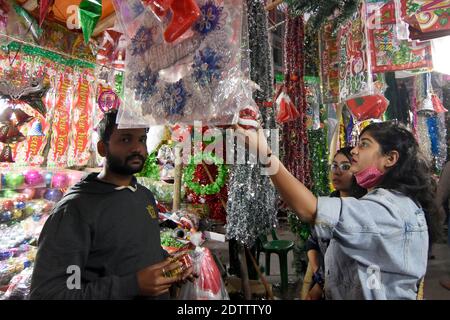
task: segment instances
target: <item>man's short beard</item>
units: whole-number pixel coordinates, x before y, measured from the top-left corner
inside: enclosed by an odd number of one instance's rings
[[[133,155],[126,158],[124,162],[120,159],[108,152],[107,156],[106,157],[106,162],[108,169],[112,172],[116,174],[127,176],[132,175],[134,174],[142,171],[145,161],[144,157],[143,157],[139,155]],[[138,168],[134,168],[130,166],[126,165],[130,159],[136,157],[140,157],[142,161],[142,163]]]

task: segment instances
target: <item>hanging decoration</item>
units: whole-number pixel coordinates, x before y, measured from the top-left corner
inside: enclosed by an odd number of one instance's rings
[[[287,123],[285,122],[293,121],[300,117],[300,115],[292,101],[289,97],[289,95],[283,91],[281,93],[276,100],[276,106],[277,112],[276,121],[280,124]]]
[[[380,72],[404,70],[415,69],[425,69],[429,70],[432,68],[431,49],[431,42],[426,42],[410,41],[399,37],[398,27],[399,23],[396,18],[399,13],[393,1],[390,1],[380,7],[378,6],[367,6],[367,11],[366,26],[368,30],[372,68],[370,69],[375,73]]]
[[[93,115],[95,94],[94,79],[91,72],[87,70],[82,74],[78,74],[78,84],[75,91],[74,103],[70,111],[70,117],[71,121],[70,126],[69,141],[67,161],[67,166],[86,166],[91,155],[89,144],[92,142],[90,140],[94,126]]]
[[[79,19],[85,43],[88,43],[95,28],[102,14],[102,0],[82,0],[79,6]]]
[[[49,12],[51,7],[54,3],[55,0],[39,0],[39,26],[43,27],[42,26],[42,25]]]
[[[447,133],[446,118],[444,113],[441,113],[437,115],[438,121],[438,128],[437,132],[439,133],[439,151],[435,162],[436,170],[439,174],[447,161],[447,153],[448,149],[447,142]]]
[[[403,20],[409,24],[410,38],[414,40],[420,40],[422,41],[445,36],[450,35],[450,9],[448,1],[430,1],[408,0],[401,0],[402,14]]]
[[[22,102],[27,104],[35,110],[39,112],[42,116],[46,116],[46,110],[42,99],[47,92],[49,88],[44,83],[42,78],[30,78],[25,85],[25,87],[21,86],[16,86],[11,82],[15,79],[4,80],[0,81],[0,96],[4,99],[6,99],[12,102],[17,103]]]
[[[149,5],[150,9],[160,18],[162,18],[170,12],[172,17],[169,24],[164,32],[164,40],[170,43],[175,41],[188,31],[202,14],[195,0],[175,0],[171,1],[163,0],[143,0],[142,3]],[[205,13],[209,15],[208,18],[215,15],[218,12],[214,12],[215,6],[208,3],[202,6],[203,16],[201,23],[202,27],[202,30],[210,26],[209,19],[205,18]]]
[[[376,94],[372,95],[364,96],[350,99],[345,102],[346,106],[348,107],[352,114],[358,121],[362,121],[371,118],[380,118],[384,113],[388,107],[389,101],[385,98],[383,94]]]
[[[312,129],[316,130],[321,127],[320,112],[320,81],[318,77],[306,76],[304,78],[306,94],[306,100],[307,104],[306,113],[307,120],[306,124],[308,129]]]
[[[76,77],[66,73],[60,73],[56,75],[58,78],[59,96],[55,104],[55,107],[53,115],[51,130],[52,132],[47,162],[49,166],[64,167],[67,162],[67,154],[69,143],[70,119],[71,121],[70,112],[73,106],[74,94],[74,88],[78,85],[74,82]]]
[[[251,97],[254,85],[244,78],[240,66],[240,40],[242,13],[242,0],[202,0],[196,1],[202,15],[183,36],[173,43],[166,42],[164,34],[170,33],[168,41],[178,34],[177,27],[171,27],[178,22],[172,20],[168,21],[170,15],[166,15],[160,20],[149,10],[135,11],[131,8],[142,6],[141,0],[114,0],[118,18],[123,27],[125,36],[130,39],[126,53],[127,69],[125,73],[123,107],[119,109],[119,122],[122,127],[134,127],[143,125],[174,124],[190,124],[194,121],[201,121],[208,124],[232,124],[236,112],[244,106],[255,104]],[[184,19],[195,2],[191,1],[173,1],[171,10],[177,9],[177,14]],[[185,13],[182,9],[183,3],[190,7]]]
[[[13,107],[6,107],[0,116],[0,120],[3,126],[0,129],[0,140],[4,145],[4,149],[1,154],[2,161],[10,162],[14,162],[11,144],[15,145],[15,149],[17,148],[16,144],[25,141],[26,137],[19,131],[19,127],[25,125],[34,118],[22,110],[18,108],[21,104],[25,103],[33,109],[45,116],[46,110],[42,101],[42,97],[46,94],[48,87],[44,85],[43,78],[27,77],[11,70],[6,75],[6,79],[0,81],[0,97],[8,102]]]
[[[319,42],[319,34],[321,29],[316,28],[312,27],[312,24],[309,20],[306,24],[305,43],[304,48],[305,46],[305,76],[312,76],[316,77],[319,76],[320,65]]]
[[[334,103],[339,101],[339,53],[337,43],[337,35],[333,33],[333,27],[331,23],[323,25],[319,34],[320,69],[320,73],[322,92],[322,99],[323,103]]]
[[[317,196],[325,196],[329,195],[329,177],[328,154],[327,144],[326,137],[326,130],[321,128],[316,130],[308,130],[308,138],[310,145],[310,156],[312,165],[312,169],[311,171],[313,184],[312,185],[312,192]]]
[[[347,19],[356,11],[359,1],[357,0],[329,0],[325,1],[305,0],[285,0],[289,7],[289,10],[292,15],[297,16],[307,13],[312,13],[311,19],[313,28],[317,28],[331,18],[333,19],[333,28]]]
[[[244,154],[253,163],[237,164],[231,168],[228,186],[227,219],[226,238],[245,244],[249,249],[253,246],[258,236],[269,233],[277,224],[276,191],[268,176],[262,174],[263,168],[257,164],[252,155],[243,150],[235,150]],[[263,128],[270,129],[276,128],[274,111],[274,107],[267,107],[267,102],[271,102],[273,97],[272,57],[269,42],[267,12],[262,1],[247,0],[245,8],[247,12],[246,19],[248,30],[244,30],[242,37],[248,40],[248,46],[243,48],[248,55],[250,66],[246,66],[245,72],[249,71],[251,79],[260,86],[260,90],[256,91],[253,96],[258,105],[261,116],[261,124]],[[274,139],[278,142],[278,137],[268,137],[269,143]]]
[[[223,160],[210,153],[204,153],[202,152],[190,158],[188,165],[184,168],[183,178],[184,182],[188,188],[194,192],[199,195],[212,195],[218,193],[222,188],[225,184],[227,173]],[[217,176],[215,181],[207,184],[203,185],[198,182],[194,181],[194,173],[198,165],[202,165],[203,162],[212,163],[217,166]]]
[[[307,104],[306,101],[306,92],[303,79],[303,67],[304,63],[303,48],[304,30],[303,17],[291,18],[289,17],[287,21],[285,40],[285,75],[287,92],[294,103],[300,116],[298,121],[286,123],[283,127],[282,140],[284,156],[283,161],[286,167],[296,178],[307,186],[311,185],[309,152],[306,125],[307,120],[306,113]]]
[[[370,71],[370,60],[368,54],[368,44],[366,34],[365,24],[363,20],[365,16],[365,7],[362,3],[357,11],[353,14],[352,18],[342,25],[338,32],[337,38],[339,54],[339,85],[340,99],[344,101],[359,96],[368,95],[373,93],[373,86],[372,77]]]

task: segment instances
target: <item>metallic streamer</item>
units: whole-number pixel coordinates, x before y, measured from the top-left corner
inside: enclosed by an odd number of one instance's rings
[[[261,175],[261,168],[257,165],[246,164],[242,165],[237,164],[230,171],[229,190],[227,209],[227,239],[234,239],[248,246],[252,246],[259,235],[268,233],[277,225],[276,192],[268,176]],[[272,57],[268,40],[268,26],[267,13],[264,9],[264,3],[260,1],[247,0],[248,32],[249,37],[243,36],[248,40],[250,63],[250,78],[262,88],[253,95],[260,108],[264,128],[275,128],[273,109],[262,107],[263,103],[271,100],[273,93],[272,83],[273,79],[271,61]]]

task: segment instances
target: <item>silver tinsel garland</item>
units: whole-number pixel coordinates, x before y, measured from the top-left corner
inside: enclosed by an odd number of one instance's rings
[[[227,206],[227,238],[236,240],[250,247],[260,235],[269,233],[277,224],[276,192],[268,176],[261,175],[261,166],[253,164],[235,165],[231,171],[229,183],[229,194]],[[267,108],[261,105],[265,102],[271,101],[273,93],[273,79],[271,62],[272,58],[270,46],[268,40],[268,20],[263,1],[247,0],[248,30],[248,37],[244,37],[248,41],[250,64],[250,78],[262,88],[254,93],[254,98],[260,107],[262,123],[265,128],[275,128],[275,122],[272,108]]]

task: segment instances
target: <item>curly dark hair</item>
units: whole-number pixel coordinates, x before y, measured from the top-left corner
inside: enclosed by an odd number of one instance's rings
[[[424,210],[426,219],[429,229],[431,239],[434,239],[438,234],[438,229],[436,228],[437,212],[437,208],[435,203],[436,183],[432,175],[431,165],[421,152],[414,136],[405,126],[394,121],[373,123],[362,130],[361,136],[365,133],[369,134],[380,146],[382,154],[387,154],[392,151],[397,151],[399,155],[397,163],[385,173],[382,182],[376,187],[397,191],[409,197]]]
[[[353,175],[352,179],[352,183],[350,191],[350,196],[357,198],[360,198],[364,196],[367,192],[367,190],[358,185],[356,181],[356,179]],[[334,156],[335,157],[339,154],[340,154],[344,155],[351,163],[352,158],[351,151],[354,148],[350,147],[343,147],[336,152]],[[338,190],[334,191],[329,195],[332,197],[340,197],[340,193]]]

